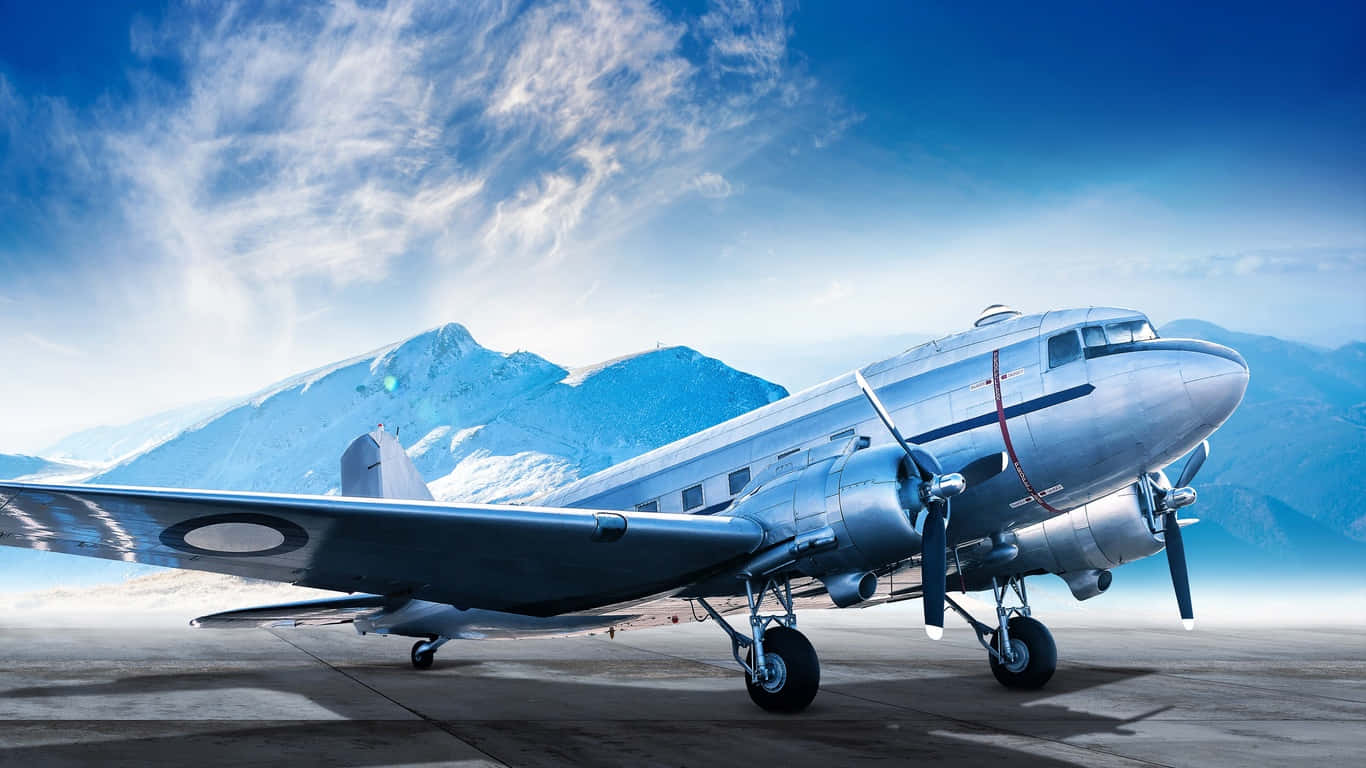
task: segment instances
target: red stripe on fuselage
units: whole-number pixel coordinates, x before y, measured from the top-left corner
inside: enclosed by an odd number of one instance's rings
[[[1007,454],[1021,482],[1029,497],[1045,509],[1055,514],[1061,514],[1061,511],[1053,507],[1046,502],[1041,494],[1036,491],[1025,474],[1012,443],[1005,414],[1001,388],[1001,377],[999,367],[999,350],[994,350],[992,354],[992,382],[998,421]]]

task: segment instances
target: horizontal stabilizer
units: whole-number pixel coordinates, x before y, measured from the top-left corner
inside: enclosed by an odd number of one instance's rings
[[[375,595],[356,595],[340,598],[329,598],[256,607],[218,613],[198,618],[191,622],[191,626],[202,628],[250,628],[276,626],[314,626],[351,623],[358,617],[387,607],[392,609],[403,602]]]

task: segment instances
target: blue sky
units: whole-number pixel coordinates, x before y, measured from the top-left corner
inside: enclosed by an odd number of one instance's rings
[[[755,3],[747,2],[385,3],[99,4],[0,0],[0,357],[10,362],[0,392],[1,451],[36,450],[71,428],[121,421],[195,400],[249,391],[280,378],[455,319],[495,349],[531,349],[565,364],[585,363],[662,342],[688,344],[744,367],[762,348],[829,348],[847,339],[955,331],[996,300],[1031,309],[1078,303],[1141,307],[1160,322],[1195,315],[1234,328],[1335,344],[1366,335],[1366,78],[1361,4],[1185,4]]]

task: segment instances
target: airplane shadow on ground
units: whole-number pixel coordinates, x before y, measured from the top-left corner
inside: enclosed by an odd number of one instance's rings
[[[1088,734],[1128,735],[1125,726],[1134,721],[1074,710],[1046,702],[1047,698],[1149,675],[1146,670],[1066,668],[1044,692],[1003,691],[975,665],[970,673],[930,678],[891,679],[827,685],[808,712],[795,716],[768,715],[751,706],[737,678],[734,688],[701,690],[605,682],[506,676],[506,663],[447,660],[422,676],[397,665],[341,664],[328,673],[312,668],[127,676],[107,681],[9,689],[0,695],[10,700],[80,696],[151,697],[178,692],[221,692],[228,697],[253,689],[308,697],[343,720],[279,721],[195,720],[8,721],[0,724],[0,764],[39,765],[182,763],[234,766],[256,762],[358,766],[449,761],[474,754],[456,739],[510,765],[725,765],[739,763],[838,766],[925,760],[948,765],[979,765],[1002,759],[1013,765],[1071,765],[1038,754],[1030,748]],[[386,709],[380,694],[409,708],[416,718],[394,705],[392,719],[376,719],[377,706]],[[1047,743],[1026,738],[1038,723],[1048,723]],[[341,690],[327,676],[340,672],[359,684]],[[958,707],[933,707],[951,691]],[[66,736],[69,743],[53,744],[53,732]],[[611,673],[612,661],[595,665]],[[973,711],[971,701],[982,701],[981,711]],[[467,696],[454,711],[449,703]]]

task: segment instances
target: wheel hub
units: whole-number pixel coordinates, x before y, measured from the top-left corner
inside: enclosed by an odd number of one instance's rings
[[[1018,673],[1024,670],[1029,664],[1029,651],[1027,645],[1021,641],[1016,639],[1011,639],[1010,644],[1010,648],[1013,654],[1013,660],[1001,659],[1002,666],[1011,673]]]
[[[782,689],[786,682],[787,676],[787,669],[786,664],[781,657],[776,654],[765,654],[765,661],[764,674],[760,684],[766,692],[774,693]]]

